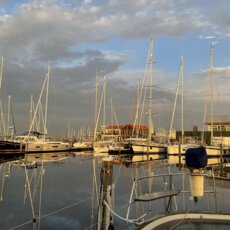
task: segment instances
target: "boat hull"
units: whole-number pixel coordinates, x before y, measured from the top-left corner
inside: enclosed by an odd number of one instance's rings
[[[31,143],[27,143],[26,146],[25,151],[26,153],[41,152],[56,152],[71,151],[71,144],[67,143],[59,142],[33,142]]]
[[[131,147],[134,154],[143,154],[160,153],[165,154],[167,153],[167,149],[166,146],[163,146],[155,144],[156,145],[152,144],[151,144],[148,146],[144,144],[133,144],[132,147]]]
[[[189,148],[193,148],[198,147],[198,145],[186,144],[181,145],[175,144],[173,145],[168,145],[167,148],[167,154],[170,155],[178,155],[179,153],[183,155],[185,155],[187,149]]]
[[[8,140],[4,141],[3,140],[1,141],[0,142],[0,152],[3,153],[24,153],[25,151],[25,144],[21,143],[19,143],[11,141],[6,141]]]

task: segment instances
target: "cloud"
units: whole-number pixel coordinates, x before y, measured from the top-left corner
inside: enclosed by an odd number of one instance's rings
[[[51,64],[51,93],[55,95],[57,109],[52,110],[60,114],[65,123],[72,122],[90,122],[93,116],[95,81],[95,74],[97,68],[101,75],[109,75],[108,83],[112,84],[110,96],[114,98],[114,104],[118,105],[117,111],[122,122],[128,121],[129,111],[131,109],[138,79],[142,79],[144,70],[139,67],[127,68],[133,60],[134,53],[131,46],[125,50],[120,46],[119,42],[126,42],[144,39],[151,34],[155,36],[180,38],[191,34],[204,39],[218,39],[229,35],[227,7],[221,15],[222,7],[217,5],[214,1],[210,1],[209,6],[198,1],[176,0],[169,1],[163,0],[142,0],[138,1],[126,0],[122,1],[114,0],[100,2],[88,0],[76,1],[72,0],[66,1],[48,0],[34,1],[12,4],[8,1],[1,1],[0,6],[4,6],[0,15],[0,41],[0,54],[5,57],[2,94],[6,103],[8,95],[12,95],[16,119],[20,130],[24,131],[29,109],[30,94],[34,94],[35,100],[39,94],[46,71],[47,65]],[[159,87],[155,89],[155,95],[164,109],[172,102],[177,76],[171,71],[160,69],[156,75],[162,77]],[[202,92],[203,81],[194,74],[193,82],[187,82],[197,94]],[[57,118],[57,125],[51,125],[60,131],[64,130],[61,119]],[[217,70],[219,75],[228,78],[229,69]],[[116,39],[120,40],[116,45],[110,41]],[[200,75],[206,75],[207,71],[197,73]],[[52,119],[55,113],[51,112]],[[55,102],[51,105],[55,108]],[[194,87],[197,83],[199,87]],[[160,85],[164,85],[164,90]]]
[[[198,37],[201,39],[212,40],[216,38],[213,36],[207,36],[199,35]]]

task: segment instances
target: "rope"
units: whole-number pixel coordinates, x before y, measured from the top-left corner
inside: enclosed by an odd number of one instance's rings
[[[87,198],[78,202],[76,202],[67,206],[52,212],[42,216],[40,218],[36,218],[39,220],[47,217],[57,213],[64,210],[75,206],[87,201],[91,199],[91,197],[89,198]],[[13,230],[21,227],[25,225],[29,224],[33,222],[32,220],[26,222],[22,224],[21,224],[9,229],[9,230]]]
[[[91,197],[84,200],[81,200],[81,201],[71,204],[65,207],[52,212],[42,216],[40,219],[42,219],[54,214],[55,214],[68,208],[70,208],[77,205],[87,201],[91,199]]]
[[[24,222],[26,223],[21,224],[9,229],[10,230],[16,229],[31,223],[34,221],[29,220],[31,221]]]
[[[130,223],[134,223],[138,222],[143,219],[144,215],[145,216],[147,215],[145,214],[140,217],[136,219],[129,219],[122,217],[116,213],[115,212],[115,211],[111,209],[111,208],[104,199],[104,203],[106,206],[111,212],[113,214],[120,219],[126,222]]]

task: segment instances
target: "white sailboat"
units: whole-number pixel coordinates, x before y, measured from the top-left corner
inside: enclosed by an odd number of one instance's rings
[[[93,141],[91,137],[90,139],[85,141],[86,140],[81,141],[81,140],[74,143],[73,146],[74,148],[78,148],[82,150],[88,150],[90,147],[90,150],[94,150],[95,151],[96,134],[97,130],[99,116],[98,112],[98,87],[99,75],[97,70],[96,69],[96,73],[95,90],[95,107],[94,128],[94,132]],[[104,91],[104,89],[102,93],[103,95]]]
[[[132,142],[132,146],[133,156],[138,158],[137,155],[141,155],[140,160],[145,159],[143,160],[152,159],[160,159],[165,158],[166,149],[166,145],[152,141],[152,135],[154,132],[152,120],[151,118],[152,114],[152,96],[153,76],[153,51],[154,41],[152,37],[151,39],[149,52],[148,59],[148,64],[150,65],[149,70],[150,74],[149,83],[149,92],[148,119],[148,128],[149,126],[148,135],[148,139],[135,142]],[[146,157],[141,156],[144,154],[144,155],[148,154],[147,155]]]
[[[115,143],[113,139],[108,139],[108,140],[104,138],[105,130],[106,126],[105,123],[105,119],[106,109],[105,111],[106,105],[106,90],[107,78],[105,75],[103,83],[103,88],[101,97],[99,107],[95,109],[95,113],[97,113],[95,116],[95,123],[94,138],[93,147],[94,151],[94,155],[107,155],[109,151],[109,149],[114,147]],[[101,111],[102,103],[103,101],[103,124],[101,127],[100,133],[102,134],[102,138],[101,136],[98,140],[97,138],[97,134],[99,122],[100,115]],[[97,103],[96,101],[96,105],[97,107]],[[97,91],[95,92],[97,93]],[[97,94],[95,95],[97,96]],[[96,84],[97,86],[97,83]],[[97,87],[96,88],[97,90]]]
[[[25,152],[52,152],[67,151],[71,150],[71,144],[66,142],[58,141],[47,138],[47,121],[48,99],[49,88],[50,70],[50,66],[48,66],[48,69],[39,98],[34,114],[32,121],[31,120],[29,131],[25,135],[17,136],[16,135],[15,142],[20,142],[24,144],[25,146]],[[34,126],[37,115],[39,108],[41,105],[41,100],[46,87],[45,113],[44,116],[43,126],[44,134],[42,134],[38,132],[33,132],[32,130]]]
[[[219,157],[224,154],[228,154],[230,153],[230,149],[229,146],[223,146],[222,144],[218,145],[214,145],[213,138],[213,83],[214,65],[214,48],[212,44],[211,46],[211,50],[210,67],[209,78],[208,87],[208,91],[206,97],[205,111],[204,115],[204,119],[203,126],[204,124],[202,138],[202,143],[204,143],[204,135],[205,131],[204,130],[207,116],[207,112],[208,102],[210,99],[210,103],[211,121],[211,128],[210,133],[211,131],[211,136],[210,141],[211,139],[211,143],[210,145],[206,145],[204,146],[209,157]]]
[[[193,143],[185,143],[184,140],[184,59],[183,54],[181,57],[180,72],[177,86],[175,99],[174,102],[174,106],[172,116],[169,133],[168,140],[167,152],[168,156],[171,155],[185,154],[187,149],[189,148],[198,147],[198,145]],[[179,88],[181,88],[181,138],[180,143],[172,143],[171,145],[171,131],[173,127],[174,118],[176,107]]]

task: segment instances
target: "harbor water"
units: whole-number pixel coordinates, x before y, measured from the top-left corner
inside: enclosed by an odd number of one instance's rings
[[[37,229],[41,229],[70,230],[97,229],[98,195],[100,188],[100,174],[102,157],[95,157],[89,153],[82,154],[68,153],[55,153],[50,154],[31,154],[21,158],[4,162],[0,164],[0,187],[1,191],[0,212],[0,230],[13,229],[34,229],[35,224]],[[127,205],[129,201],[132,184],[132,179],[146,175],[150,175],[148,171],[149,165],[144,164],[134,165],[122,165],[118,163],[113,165],[113,181],[114,185],[113,190],[113,209],[121,216],[126,217]],[[227,184],[217,188],[217,199],[218,209],[222,211],[230,211],[230,203],[229,199],[230,191]],[[164,166],[165,162],[155,161],[151,166],[151,176],[158,172],[178,172],[178,168],[175,163],[176,159],[173,159],[173,164],[168,167]],[[204,206],[214,207],[214,202],[209,199],[203,199],[196,204],[191,200],[190,204],[186,204],[186,209],[195,209]],[[127,226],[126,223],[118,218],[114,217],[114,225],[115,229],[123,229],[132,228],[132,226]],[[162,211],[162,203],[156,202],[153,213]],[[136,207],[130,212],[130,218],[136,218],[139,212]],[[175,181],[175,186],[180,183],[179,179]],[[149,187],[144,184],[143,189]]]

